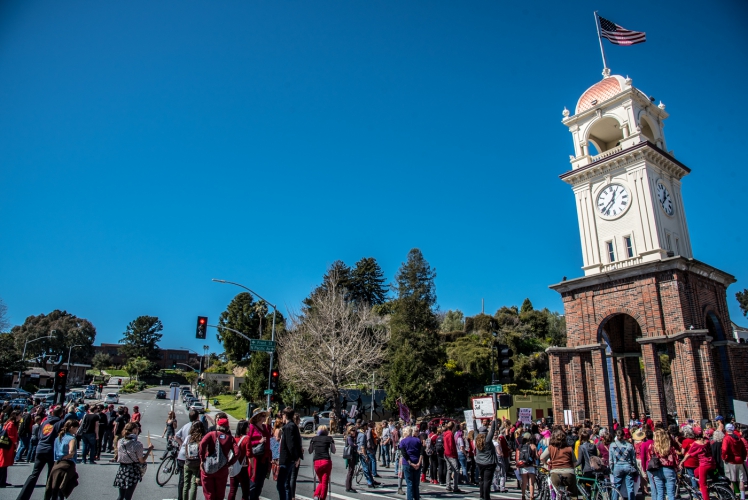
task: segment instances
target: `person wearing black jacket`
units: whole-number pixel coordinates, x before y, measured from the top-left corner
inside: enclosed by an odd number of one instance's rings
[[[36,451],[36,456],[33,469],[23,486],[16,500],[30,500],[42,469],[47,465],[47,477],[48,477],[55,463],[54,458],[54,441],[58,436],[60,429],[64,423],[61,418],[64,411],[62,407],[57,407],[52,411],[52,415],[48,417],[40,424],[39,437],[39,441]]]
[[[283,411],[283,426],[281,432],[281,438],[279,460],[279,469],[277,481],[277,488],[279,495],[279,500],[291,500],[293,495],[292,490],[292,484],[293,472],[300,464],[302,449],[300,432],[293,420],[295,412],[292,408],[287,407]]]

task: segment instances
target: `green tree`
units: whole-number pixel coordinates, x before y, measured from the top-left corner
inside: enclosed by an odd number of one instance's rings
[[[63,355],[63,360],[67,361],[69,351],[71,354],[71,363],[87,363],[94,355],[93,345],[96,334],[96,330],[89,320],[77,317],[65,311],[55,310],[47,315],[29,316],[22,325],[13,327],[11,331],[15,340],[17,349],[22,352],[26,341],[42,337],[53,336],[50,338],[27,344],[26,355],[26,360],[41,356],[51,356],[55,358]],[[69,348],[74,345],[81,345],[70,352]]]
[[[154,371],[155,364],[148,360],[147,358],[139,356],[131,359],[127,362],[124,368],[130,377],[139,381],[141,375],[146,375]]]
[[[343,294],[346,301],[350,301],[351,275],[352,271],[350,267],[345,264],[342,260],[335,260],[329,267],[323,277],[322,282],[310,295],[302,301],[302,309],[307,310],[313,307],[316,296],[321,293],[326,292],[334,288]]]
[[[255,301],[250,293],[242,292],[235,296],[225,311],[221,313],[218,323],[219,327],[217,337],[222,344],[227,359],[243,366],[248,365],[250,353],[250,342],[241,336],[225,328],[236,330],[253,339],[260,339],[268,311],[268,305],[263,301]]]
[[[217,396],[223,392],[223,387],[218,381],[211,378],[205,380],[204,386],[201,392],[209,398]]]
[[[0,366],[2,366],[3,373],[10,373],[18,371],[24,371],[26,368],[26,363],[21,360],[22,353],[17,347],[17,343],[12,333],[0,333]]]
[[[370,257],[360,259],[351,271],[348,284],[349,300],[358,304],[372,306],[381,305],[385,303],[387,294],[387,288],[382,270],[375,258]]]
[[[534,309],[532,304],[529,298],[526,298],[523,302],[520,308],[520,314],[533,311]]]
[[[748,316],[748,289],[745,289],[741,292],[737,292],[736,297],[739,303],[740,309],[744,312],[744,316]]]
[[[92,364],[93,368],[100,371],[100,375],[102,374],[102,370],[111,366],[111,358],[109,354],[101,352],[95,354],[92,360]]]
[[[446,312],[440,326],[440,331],[444,333],[456,332],[457,331],[463,331],[465,323],[464,320],[464,315],[459,309],[454,311],[450,310]]]
[[[268,381],[270,365],[270,358],[269,353],[263,352],[252,352],[248,363],[244,381],[240,387],[240,391],[245,400],[252,402],[261,404],[265,399],[264,392],[268,387]],[[261,338],[265,340],[271,340],[272,336],[272,311],[266,316],[263,326],[263,333]],[[278,311],[276,318],[276,339],[280,337],[285,330],[285,317]],[[278,356],[274,357],[275,366],[278,367]]]
[[[132,359],[140,357],[152,361],[156,361],[161,358],[160,351],[158,344],[162,337],[163,326],[158,317],[148,316],[143,315],[128,324],[126,329],[120,342],[123,345],[119,352],[127,359]]]
[[[394,410],[396,401],[399,397],[413,410],[427,409],[436,402],[436,389],[443,373],[446,357],[438,336],[439,323],[434,308],[436,301],[435,283],[436,271],[432,269],[419,249],[412,249],[395,277],[397,296],[393,303],[393,310],[390,320],[392,335],[388,348],[389,353],[386,371],[388,376],[386,385],[387,397],[385,405]]]
[[[186,371],[182,374],[190,386],[194,385],[194,384],[197,379],[198,375],[196,372],[192,371]]]

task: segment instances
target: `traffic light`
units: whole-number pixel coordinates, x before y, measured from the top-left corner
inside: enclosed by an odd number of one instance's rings
[[[198,316],[197,320],[196,333],[196,338],[201,339],[206,339],[206,335],[208,323],[208,317]]]
[[[513,396],[509,394],[499,394],[498,397],[498,407],[501,408],[511,408],[513,405]]]
[[[68,373],[68,369],[59,369],[55,372],[54,387],[54,391],[57,393],[64,393],[66,388]]]
[[[279,373],[278,369],[274,369],[271,371],[270,380],[270,389],[273,390],[278,390],[279,388]]]
[[[177,367],[177,365],[176,361],[174,361],[172,367],[174,369],[178,368]]]
[[[500,344],[496,346],[497,350],[497,357],[499,372],[499,382],[503,384],[508,384],[513,382],[514,372],[511,368],[515,365],[511,358],[513,355],[513,351],[506,345]]]

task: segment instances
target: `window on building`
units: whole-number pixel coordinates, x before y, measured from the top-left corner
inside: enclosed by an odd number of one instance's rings
[[[625,249],[626,251],[627,258],[633,258],[634,256],[633,245],[631,236],[624,236]]]
[[[677,255],[680,255],[679,243],[679,239],[677,238],[675,238],[675,242],[676,252]]]
[[[667,250],[671,250],[672,249],[671,244],[671,237],[669,233],[667,234],[666,235],[666,248]]]
[[[613,241],[608,241],[607,243],[606,241],[606,246],[609,259],[609,262],[615,262],[615,253]]]

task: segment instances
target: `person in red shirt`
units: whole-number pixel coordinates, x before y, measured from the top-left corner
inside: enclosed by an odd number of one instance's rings
[[[460,469],[458,458],[457,448],[453,433],[454,423],[451,421],[446,424],[446,430],[442,435],[444,446],[444,455],[447,465],[447,487],[446,489],[448,492],[461,493],[458,486],[459,485]]]
[[[247,435],[248,427],[248,421],[243,419],[237,423],[236,432],[234,436],[239,452],[236,459],[242,464],[239,473],[229,479],[229,489],[228,500],[235,500],[238,489],[241,488],[242,494],[241,496],[242,500],[249,500],[250,488],[250,481],[248,471],[248,464],[246,459],[249,454],[248,446],[250,441]]]
[[[726,424],[725,429],[726,433],[722,443],[721,455],[724,463],[725,475],[732,483],[733,489],[737,482],[740,490],[741,500],[745,500],[745,484],[748,479],[748,473],[746,470],[745,463],[747,452],[746,448],[739,435],[734,434],[734,424]]]
[[[272,455],[270,444],[271,437],[269,413],[265,410],[257,409],[254,413],[252,417],[249,421],[248,436],[249,436],[248,451],[251,462],[249,469],[250,473],[250,500],[259,500],[263,489],[266,476],[271,467]]]
[[[691,454],[689,457],[688,453],[691,447],[696,440],[695,437],[697,433],[701,436],[701,427],[696,427],[692,428],[688,426],[684,426],[681,432],[684,438],[681,444],[682,452],[686,455],[681,463],[684,468],[686,474],[690,479],[692,487],[695,489],[699,487],[695,472],[699,465],[699,458]]]
[[[140,423],[142,415],[139,411],[139,407],[134,405],[133,409],[133,413],[131,417],[131,421],[136,423]]]
[[[688,460],[697,460],[697,466],[694,471],[695,475],[698,480],[699,488],[701,492],[702,498],[709,498],[707,482],[707,478],[709,474],[716,469],[716,463],[712,455],[711,447],[708,441],[702,436],[700,427],[693,428],[692,435],[695,435],[695,439],[690,443],[681,463],[682,466],[687,467]],[[686,450],[685,441],[682,449]]]
[[[229,472],[229,468],[238,458],[239,450],[236,442],[230,433],[228,416],[224,412],[219,412],[216,416],[216,430],[207,433],[200,442],[199,451],[200,460],[203,465],[207,457],[214,454],[217,446],[221,446],[221,450],[225,457],[229,457],[233,452],[233,455],[221,469],[211,474],[206,473],[203,466],[201,466],[200,472],[205,500],[223,500],[225,496],[226,485]]]

